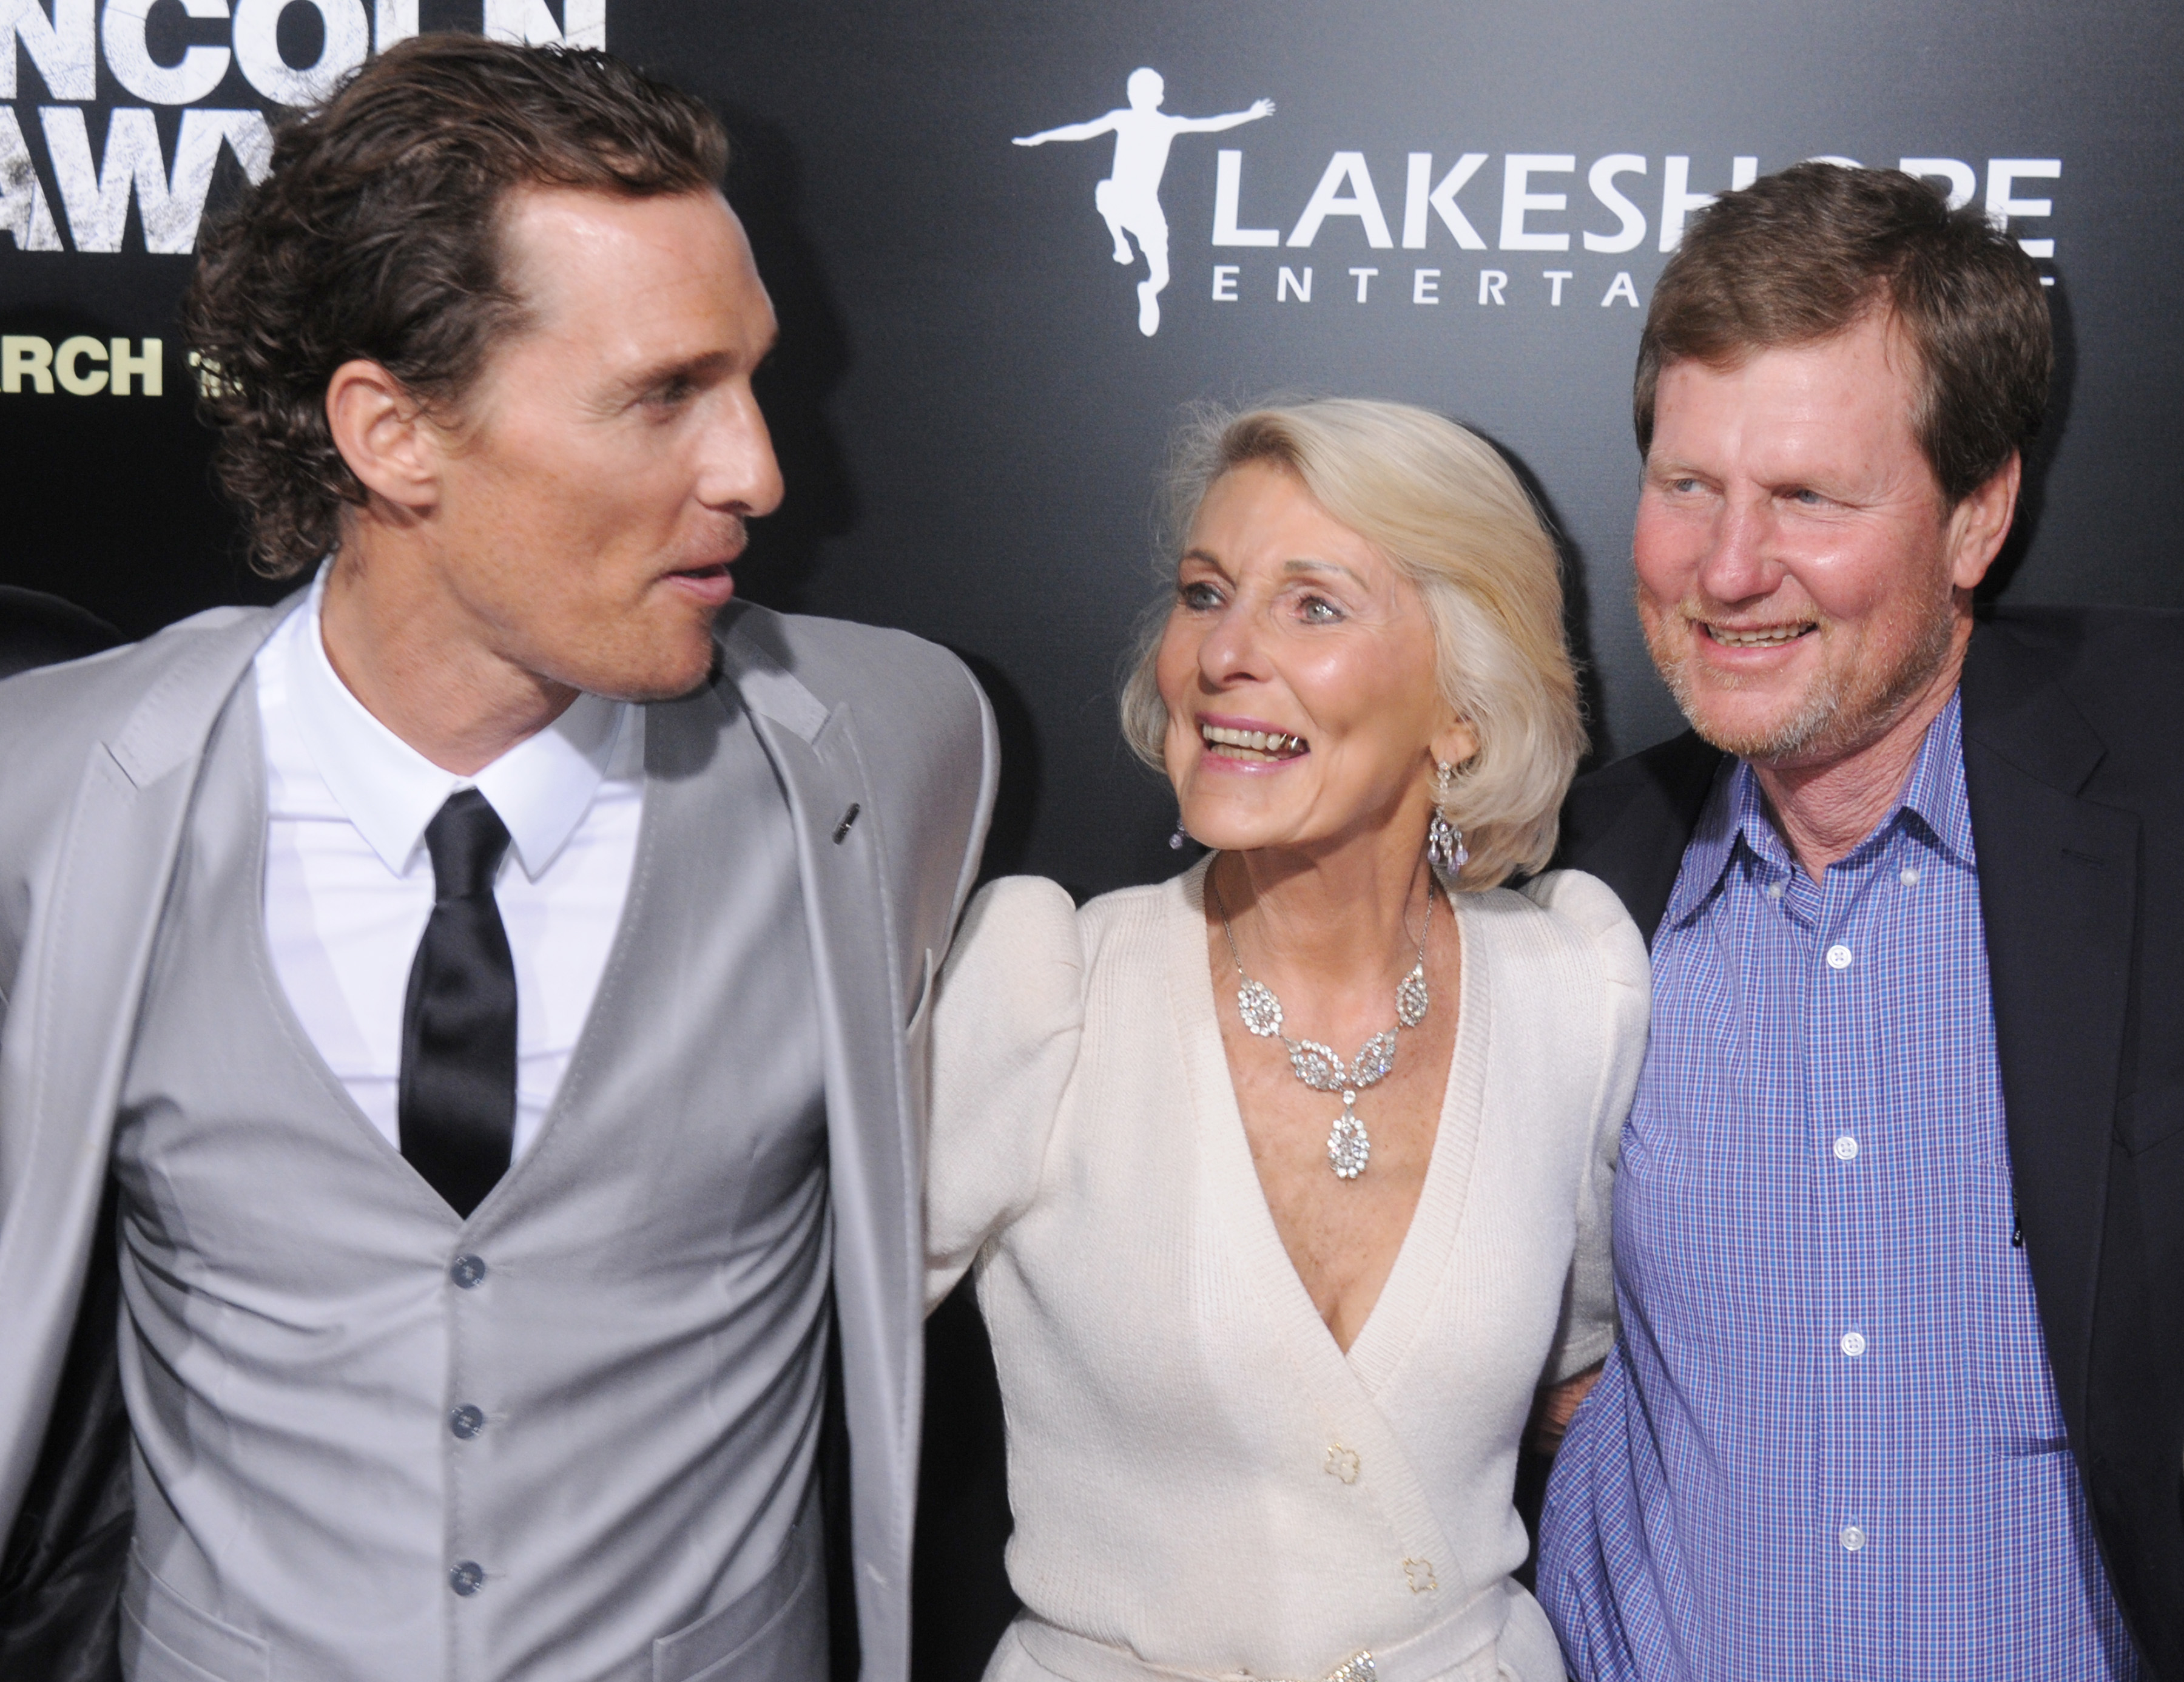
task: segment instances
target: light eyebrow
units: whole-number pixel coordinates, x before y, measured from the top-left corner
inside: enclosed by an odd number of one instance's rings
[[[1284,574],[1314,573],[1323,572],[1337,574],[1362,587],[1364,582],[1352,569],[1336,562],[1306,558],[1298,558],[1284,561],[1282,569]]]

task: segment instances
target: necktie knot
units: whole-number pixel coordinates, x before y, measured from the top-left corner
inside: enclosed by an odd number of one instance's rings
[[[450,796],[428,825],[424,836],[434,869],[436,903],[491,894],[499,868],[511,838],[507,828],[482,794],[474,788],[461,790]]]

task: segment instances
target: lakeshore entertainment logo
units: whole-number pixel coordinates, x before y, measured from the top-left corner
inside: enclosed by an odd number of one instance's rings
[[[1208,298],[1217,304],[1438,306],[1451,303],[1490,309],[1521,305],[1643,309],[1635,270],[1614,260],[1646,248],[1673,253],[1690,217],[1721,192],[1748,187],[1761,172],[1758,153],[1731,153],[1725,160],[1617,151],[1584,160],[1585,197],[1573,206],[1579,154],[1533,152],[1493,153],[1407,151],[1399,172],[1384,159],[1382,180],[1403,181],[1400,199],[1384,199],[1366,152],[1334,149],[1291,222],[1282,214],[1282,187],[1256,182],[1247,214],[1275,226],[1246,226],[1245,153],[1240,148],[1217,150],[1209,256],[1230,249],[1312,253],[1323,237],[1353,251],[1420,253],[1362,263],[1315,259],[1211,260]],[[1158,295],[1171,280],[1169,229],[1157,196],[1175,136],[1226,130],[1273,114],[1271,98],[1223,116],[1181,119],[1161,112],[1166,83],[1156,70],[1139,68],[1127,81],[1128,104],[1100,117],[1017,139],[1019,147],[1115,135],[1115,158],[1094,193],[1118,265],[1134,265],[1134,237],[1149,271],[1137,285],[1139,331],[1149,337],[1159,329]],[[2031,196],[2023,185],[2060,179],[2059,158],[1960,158],[1938,155],[1892,159],[1893,166],[1942,185],[1953,209],[1980,198],[1989,219],[2002,228],[2053,215],[2052,198]],[[2055,240],[2036,231],[2019,242],[2036,260],[2055,258]],[[1818,160],[1855,166],[1859,160],[1830,154]],[[1400,203],[1400,237],[1388,211]],[[1459,253],[1491,252],[1493,258],[1466,260]],[[1498,177],[1499,206],[1487,208]]]
[[[1053,141],[1075,142],[1112,133],[1116,142],[1108,176],[1095,185],[1095,203],[1113,240],[1115,263],[1130,266],[1137,260],[1130,242],[1134,237],[1148,265],[1148,277],[1138,284],[1139,331],[1149,337],[1157,331],[1160,317],[1156,298],[1169,282],[1168,227],[1157,195],[1174,137],[1181,134],[1218,132],[1270,115],[1275,109],[1272,99],[1258,99],[1246,110],[1210,118],[1183,118],[1161,111],[1166,90],[1163,78],[1153,69],[1139,68],[1128,77],[1126,86],[1127,104],[1091,120],[1060,126],[1014,140],[1017,146],[1034,147]]]
[[[370,53],[419,32],[419,1],[331,0],[0,0],[0,230],[20,252],[118,253],[134,202],[147,253],[191,253],[223,147],[254,182],[265,177],[273,147],[267,109],[315,104]],[[478,27],[486,35],[522,42],[605,46],[605,0],[563,0],[559,21],[543,0],[478,0]],[[313,34],[298,27],[297,12],[315,14],[316,57],[299,65],[286,56]],[[140,103],[98,109],[100,63],[115,85]],[[213,107],[202,103],[224,87],[235,95],[235,70],[259,103]],[[171,155],[162,142],[160,112],[178,109]],[[202,21],[226,22],[225,42],[203,40]],[[95,155],[92,129],[103,114],[104,135]]]

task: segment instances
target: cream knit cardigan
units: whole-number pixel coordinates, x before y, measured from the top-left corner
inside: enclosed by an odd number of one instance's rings
[[[1057,885],[1029,877],[995,882],[973,902],[938,988],[932,1031],[933,1094],[928,1184],[929,1303],[973,1266],[1005,1401],[1013,1532],[1007,1567],[1025,1610],[996,1651],[988,1678],[1119,1682],[1156,1677],[1321,1679],[1369,1651],[1379,1682],[1562,1676],[1555,1641],[1537,1605],[1508,1579],[1528,1548],[1511,1496],[1519,1437],[1537,1386],[1602,1359],[1614,1334],[1607,1219],[1616,1147],[1644,1048],[1649,996],[1643,943],[1611,890],[1577,872],[1454,899],[1463,957],[1458,1032],[1434,1152],[1414,1218],[1379,1302],[1346,1356],[1324,1327],[1286,1255],[1256,1179],[1220,1040],[1202,909],[1203,865],[1164,884],[1110,894],[1078,910]]]

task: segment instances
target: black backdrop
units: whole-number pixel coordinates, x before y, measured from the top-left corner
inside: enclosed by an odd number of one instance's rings
[[[1153,476],[1181,404],[1281,393],[1362,393],[1424,403],[1479,426],[1512,455],[1563,533],[1599,751],[1642,747],[1674,725],[1629,614],[1630,364],[1675,200],[1814,154],[1924,167],[2003,214],[2044,259],[2063,355],[2053,419],[1997,587],[2016,599],[2184,603],[2170,554],[2175,409],[2184,20],[2158,0],[2086,7],[2023,0],[1840,0],[1796,8],[1611,0],[1147,3],[1144,0],[839,0],[832,6],[608,0],[237,0],[230,19],[153,0],[142,29],[90,0],[31,0],[0,92],[0,582],[58,592],[139,634],[206,604],[271,597],[240,565],[231,521],[209,492],[172,310],[187,272],[195,191],[220,192],[263,147],[254,119],[361,47],[360,27],[487,27],[595,38],[716,102],[738,145],[731,184],[783,318],[783,347],[763,381],[790,492],[739,569],[745,594],[777,605],[904,626],[963,652],[994,697],[1011,762],[989,868],[1038,870],[1087,893],[1166,872],[1172,805],[1117,745],[1112,699],[1117,660],[1151,586]],[[993,1557],[1006,1524],[996,1456],[998,1414],[974,1318],[958,1305],[938,1321],[921,1573],[921,1668],[930,1676],[974,1674],[1007,1604]],[[1010,138],[1111,111],[1138,66],[1161,71],[1171,113],[1211,116],[1273,98],[1273,114],[1223,133],[1179,136],[1161,185],[1174,276],[1150,337],[1093,201],[1112,142],[1015,148]],[[161,341],[162,396],[69,392],[53,363],[70,339]],[[109,367],[80,345],[69,365],[81,387]],[[1233,167],[1232,238],[1217,244],[1216,217]]]

